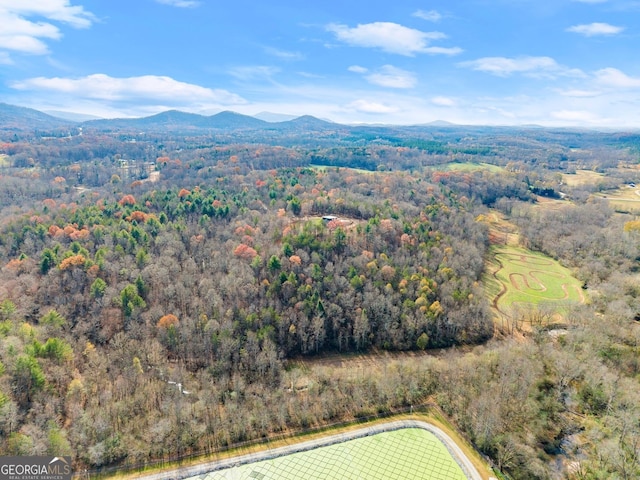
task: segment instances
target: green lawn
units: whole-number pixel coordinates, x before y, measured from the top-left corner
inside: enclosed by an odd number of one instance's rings
[[[562,304],[584,302],[584,297],[580,281],[573,277],[568,269],[562,266],[556,261],[542,254],[521,248],[506,246],[493,246],[491,252],[492,273],[487,275],[485,279],[485,288],[497,309],[504,312],[508,307],[515,305],[527,305],[554,304],[560,307]]]
[[[466,480],[465,475],[443,444],[434,434],[419,428],[406,428],[399,430],[377,434],[329,446],[284,456],[269,460],[218,471],[196,477],[201,480],[259,479],[264,480],[348,480],[352,479],[383,480],[435,480],[439,479],[456,480]]]

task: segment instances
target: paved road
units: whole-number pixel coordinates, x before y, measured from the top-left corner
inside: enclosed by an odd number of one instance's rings
[[[267,460],[281,456],[331,445],[384,432],[407,428],[421,428],[434,434],[446,447],[469,480],[482,480],[482,477],[473,464],[456,443],[441,429],[424,421],[410,420],[398,420],[347,432],[328,436],[295,444],[244,455],[218,461],[208,462],[193,466],[179,468],[159,473],[135,477],[141,480],[181,480],[215,471],[255,462]]]

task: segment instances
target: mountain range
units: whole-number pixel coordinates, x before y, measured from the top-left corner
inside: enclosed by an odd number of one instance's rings
[[[111,130],[160,130],[177,131],[222,130],[234,131],[241,130],[276,130],[281,131],[324,130],[343,128],[343,126],[308,115],[282,121],[268,121],[258,118],[229,111],[224,111],[211,116],[207,116],[174,110],[167,111],[146,117],[136,118],[94,119],[82,121],[74,121],[72,115],[66,114],[66,119],[47,114],[33,109],[0,103],[0,130],[50,130],[63,128],[80,127],[88,129]],[[262,117],[268,116],[263,112]]]

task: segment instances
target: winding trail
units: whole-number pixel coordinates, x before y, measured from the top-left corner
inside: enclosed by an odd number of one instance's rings
[[[500,309],[499,304],[500,299],[506,294],[508,290],[506,284],[499,279],[498,274],[503,268],[504,270],[504,265],[497,254],[493,257],[500,267],[491,274],[494,278],[501,288],[500,292],[493,298],[492,303],[494,309],[501,314],[506,315],[506,312],[504,312]]]
[[[482,476],[454,440],[441,429],[425,421],[413,420],[398,420],[342,433],[255,453],[247,454],[223,460],[208,462],[199,465],[179,468],[154,474],[135,477],[142,480],[180,480],[250,463],[273,459],[278,457],[332,445],[385,432],[393,431],[408,428],[418,428],[426,430],[433,434],[442,442],[469,480],[483,480]]]

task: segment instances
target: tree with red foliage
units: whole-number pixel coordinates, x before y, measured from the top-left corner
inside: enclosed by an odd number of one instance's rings
[[[136,201],[133,195],[127,194],[129,195],[124,195],[119,201],[118,203],[122,206],[129,205],[135,205]]]
[[[234,251],[234,255],[237,257],[249,260],[251,260],[258,255],[257,251],[251,247],[245,244],[239,244]]]

